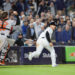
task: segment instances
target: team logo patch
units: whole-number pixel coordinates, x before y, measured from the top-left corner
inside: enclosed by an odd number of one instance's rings
[[[69,55],[75,57],[75,52],[73,53],[72,53]]]

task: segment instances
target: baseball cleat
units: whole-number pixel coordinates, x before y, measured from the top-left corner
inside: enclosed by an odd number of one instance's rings
[[[30,51],[28,58],[30,61],[32,60],[31,53]]]
[[[57,67],[59,65],[57,64],[53,65],[51,66],[53,67]]]
[[[5,62],[0,62],[0,66],[1,64],[2,66],[5,65]]]

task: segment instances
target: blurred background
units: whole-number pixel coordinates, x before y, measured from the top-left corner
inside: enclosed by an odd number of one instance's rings
[[[0,11],[6,11],[8,12],[9,20],[13,28],[14,31],[15,29],[15,32],[10,35],[10,39],[11,38],[15,40],[15,44],[13,45],[18,46],[35,46],[36,42],[36,41],[41,33],[48,27],[50,22],[53,21],[55,21],[56,22],[58,26],[54,32],[52,39],[54,43],[54,44],[59,45],[57,44],[63,45],[68,44],[66,45],[71,45],[75,44],[75,0],[0,0]]]
[[[10,23],[12,27],[13,31],[10,35],[9,38],[14,40],[15,42],[13,46],[9,52],[8,53],[8,57],[7,55],[6,61],[12,62],[16,62],[20,61],[22,65],[23,64],[36,64],[35,60],[31,63],[29,62],[27,58],[28,58],[28,54],[30,51],[34,51],[35,49],[36,42],[41,33],[48,27],[50,22],[55,21],[58,26],[57,27],[53,34],[52,39],[52,41],[56,47],[55,48],[56,52],[58,56],[57,55],[58,61],[59,61],[63,63],[64,63],[65,59],[67,60],[65,61],[75,61],[75,50],[73,44],[74,46],[75,44],[75,0],[0,0],[0,20],[2,19],[1,14],[3,11],[7,11],[8,13],[8,20]],[[51,62],[47,60],[50,59],[50,56],[48,52],[44,53],[45,51],[40,55],[42,55],[41,59],[42,59],[40,63],[38,62],[37,64],[51,64],[49,63]],[[74,60],[71,59],[71,60],[66,57],[70,57],[69,56],[73,57]],[[66,47],[67,45],[69,46],[68,48]],[[23,47],[21,49],[21,46],[25,46]],[[45,59],[46,60],[48,61],[46,63]],[[19,48],[16,46],[20,46]],[[67,55],[65,55],[65,51],[66,53]],[[39,59],[36,61],[40,61]],[[66,46],[63,47],[63,45],[64,45]],[[46,59],[47,57],[49,59]],[[61,45],[62,45],[62,46],[58,46]],[[72,46],[73,46],[73,47],[69,47]],[[68,52],[69,54],[67,54]]]

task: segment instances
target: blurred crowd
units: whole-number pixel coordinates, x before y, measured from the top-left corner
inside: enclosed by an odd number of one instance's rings
[[[15,44],[13,45],[18,46],[32,46],[36,45],[36,41],[41,33],[48,27],[50,22],[53,21],[55,21],[57,24],[58,25],[52,37],[52,41],[56,44],[64,44],[62,45],[69,44],[75,44],[75,0],[0,0],[0,10],[1,8],[0,12],[0,14],[2,10],[5,11],[7,11],[9,16],[9,20],[12,26],[14,31],[10,36],[10,38],[14,39],[15,40]]]

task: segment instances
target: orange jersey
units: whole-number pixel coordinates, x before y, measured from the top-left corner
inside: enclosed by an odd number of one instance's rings
[[[11,29],[11,22],[8,20],[4,21],[4,24],[0,19],[0,34],[2,34],[2,33],[6,35],[4,36],[9,36]]]
[[[1,30],[5,31],[6,30],[6,26],[9,24],[5,21],[3,24],[3,27],[2,25],[2,21],[0,19],[0,31],[3,31]]]

